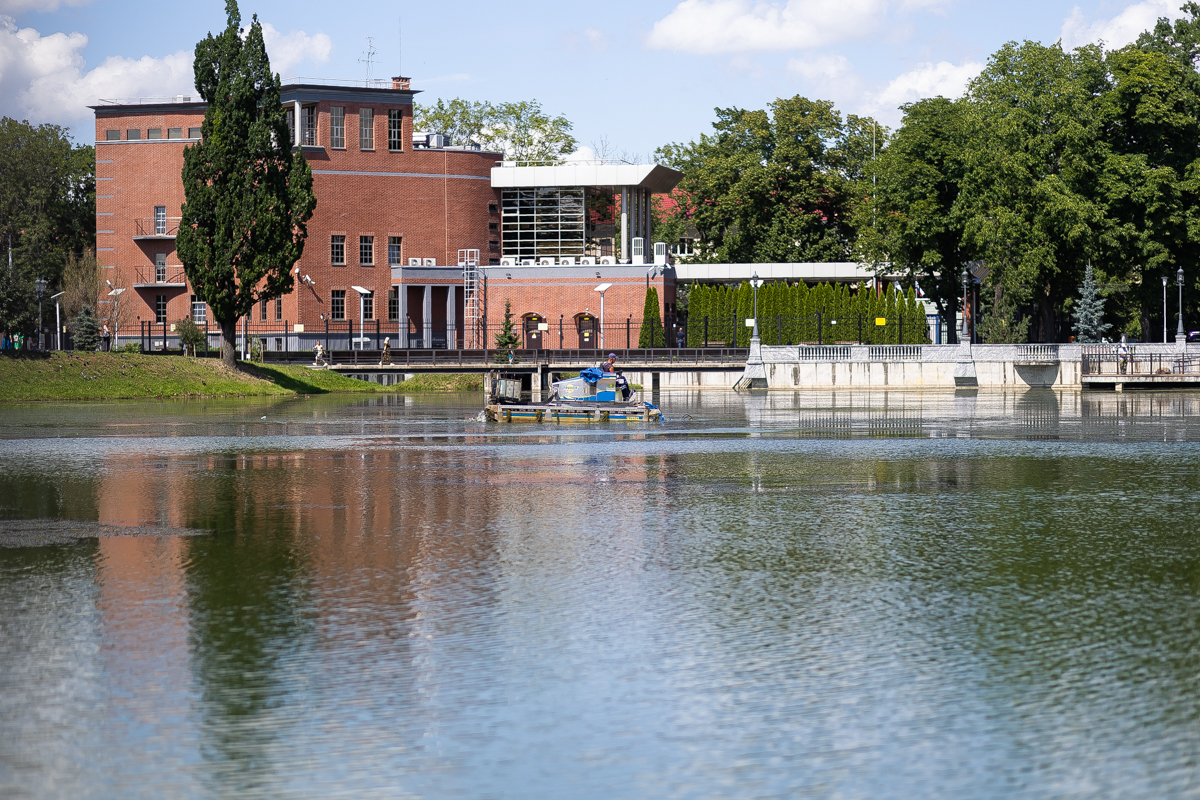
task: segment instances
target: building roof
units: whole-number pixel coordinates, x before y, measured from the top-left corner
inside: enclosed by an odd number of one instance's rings
[[[503,162],[501,166],[494,167],[491,172],[492,187],[500,188],[577,187],[646,188],[657,194],[671,191],[683,176],[681,172],[659,165],[651,164],[639,165],[580,162],[549,166],[521,166],[516,162]]]

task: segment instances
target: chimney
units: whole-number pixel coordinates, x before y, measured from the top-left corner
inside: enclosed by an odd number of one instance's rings
[[[410,90],[411,78],[396,76],[392,78],[392,86],[393,90]]]

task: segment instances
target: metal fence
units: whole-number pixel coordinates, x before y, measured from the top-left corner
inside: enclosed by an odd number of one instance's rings
[[[1139,353],[1132,347],[1126,355],[1116,351],[1112,346],[1094,348],[1084,347],[1081,362],[1082,375],[1105,376],[1133,375],[1137,376],[1200,375],[1200,358],[1179,352],[1173,353]]]

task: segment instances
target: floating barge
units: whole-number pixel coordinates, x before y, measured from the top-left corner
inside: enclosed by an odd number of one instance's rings
[[[552,383],[549,402],[543,403],[521,403],[521,384],[518,380],[500,379],[493,382],[492,395],[484,409],[486,420],[497,422],[526,422],[547,423],[644,422],[661,420],[661,411],[653,404],[629,400],[632,394],[619,376],[601,375],[598,370],[588,369],[580,377]]]

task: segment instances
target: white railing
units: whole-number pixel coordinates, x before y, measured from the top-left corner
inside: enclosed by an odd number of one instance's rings
[[[800,360],[809,361],[845,361],[851,359],[851,347],[847,345],[815,345],[811,346],[801,346],[798,350],[798,356]]]
[[[922,345],[872,345],[869,349],[868,358],[872,361],[907,361],[911,360],[920,361],[922,357]]]
[[[1026,344],[1017,346],[1018,359],[1030,361],[1059,361],[1059,355],[1058,344]]]
[[[364,88],[393,89],[393,81],[389,78],[357,80],[295,76],[280,80],[282,85],[315,85],[339,87]]]

